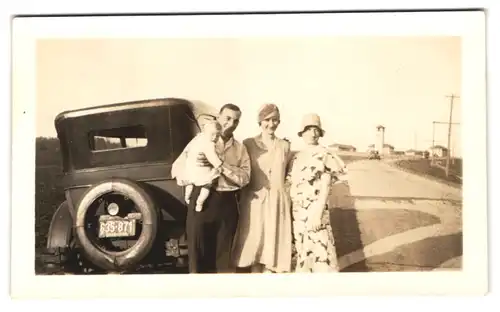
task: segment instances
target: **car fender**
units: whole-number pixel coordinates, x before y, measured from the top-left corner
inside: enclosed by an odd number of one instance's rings
[[[69,247],[73,233],[73,219],[70,212],[68,203],[65,201],[59,205],[52,218],[49,229],[47,237],[47,249],[56,248],[65,248]]]

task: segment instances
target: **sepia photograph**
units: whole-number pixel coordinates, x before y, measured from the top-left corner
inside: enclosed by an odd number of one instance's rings
[[[231,257],[237,267],[261,266],[268,271],[288,272],[292,270],[389,271],[460,269],[462,252],[462,164],[460,130],[461,41],[458,37],[348,38],[319,38],[183,39],[115,39],[41,40],[37,42],[37,84],[36,193],[36,274],[50,269],[63,272],[110,271],[123,272],[151,267],[159,273],[175,265],[194,273],[215,272],[228,266]],[[292,244],[300,267],[292,268]],[[198,152],[208,161],[198,165]],[[187,261],[190,246],[196,259]],[[151,94],[150,98],[136,98],[134,94]],[[202,111],[204,102],[213,110]],[[205,114],[216,117],[212,124]],[[216,182],[216,187],[202,188]],[[326,227],[318,232],[314,226]],[[220,174],[211,170],[221,168]]]
[[[32,164],[16,168],[33,177],[33,205],[12,214],[32,224],[32,246],[23,246],[23,261],[33,267],[35,278],[76,278],[82,274],[103,280],[134,276],[154,279],[209,275],[215,278],[312,274],[334,280],[353,273],[393,273],[416,274],[465,273],[467,260],[478,257],[479,280],[486,269],[487,248],[480,254],[467,251],[466,241],[485,246],[486,188],[468,203],[465,197],[486,182],[485,130],[478,130],[485,118],[484,83],[484,50],[473,50],[484,38],[484,15],[479,12],[446,13],[452,21],[447,29],[430,33],[407,30],[418,15],[390,14],[383,29],[394,33],[370,33],[369,26],[341,33],[336,26],[324,26],[331,20],[341,23],[362,19],[385,20],[377,14],[331,14],[328,21],[325,15],[250,15],[204,16],[177,16],[151,17],[141,34],[132,28],[147,17],[131,17],[125,32],[123,20],[94,17],[93,23],[107,21],[115,26],[99,33],[89,19],[75,17],[71,28],[68,19],[20,18],[17,29],[30,49],[22,52],[32,59],[14,68],[14,104],[23,115],[13,130],[21,135],[32,150],[19,150]],[[244,24],[259,24],[263,30],[241,31]],[[16,87],[33,90],[29,95],[16,95]],[[187,33],[166,31],[173,23]],[[34,36],[38,27],[46,29],[49,35]],[[311,25],[294,32],[290,24]],[[473,210],[476,220],[463,212]],[[21,60],[20,48],[12,54]],[[465,232],[466,222],[474,222]],[[480,164],[468,170],[470,163]]]

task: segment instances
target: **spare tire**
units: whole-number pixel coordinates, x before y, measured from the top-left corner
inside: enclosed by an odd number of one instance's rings
[[[158,212],[153,200],[143,187],[127,179],[118,178],[103,181],[89,188],[82,197],[77,208],[75,221],[76,235],[80,243],[86,257],[92,262],[99,267],[106,270],[124,270],[136,264],[140,261],[148,254],[152,247],[157,232],[158,222]],[[102,196],[111,192],[121,194],[133,201],[137,210],[141,213],[142,227],[142,231],[135,244],[129,249],[122,251],[110,251],[103,248],[92,242],[86,230],[86,217],[90,206]]]

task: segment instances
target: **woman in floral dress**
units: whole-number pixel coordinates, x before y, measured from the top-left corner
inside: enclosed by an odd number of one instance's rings
[[[292,204],[292,224],[296,263],[295,272],[335,272],[339,270],[334,240],[330,223],[329,208],[329,198],[331,194],[332,185],[338,182],[342,175],[346,173],[346,166],[339,157],[324,147],[318,144],[319,138],[325,134],[321,126],[321,121],[319,116],[315,114],[307,114],[303,119],[301,130],[298,134],[304,140],[306,147],[295,155],[291,161],[287,177]]]

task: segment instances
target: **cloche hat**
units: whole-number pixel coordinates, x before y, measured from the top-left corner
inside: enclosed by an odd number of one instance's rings
[[[305,130],[309,127],[315,127],[319,129],[321,133],[321,137],[323,137],[325,132],[321,125],[321,120],[318,114],[312,113],[303,116],[300,130],[298,133],[299,138]]]

